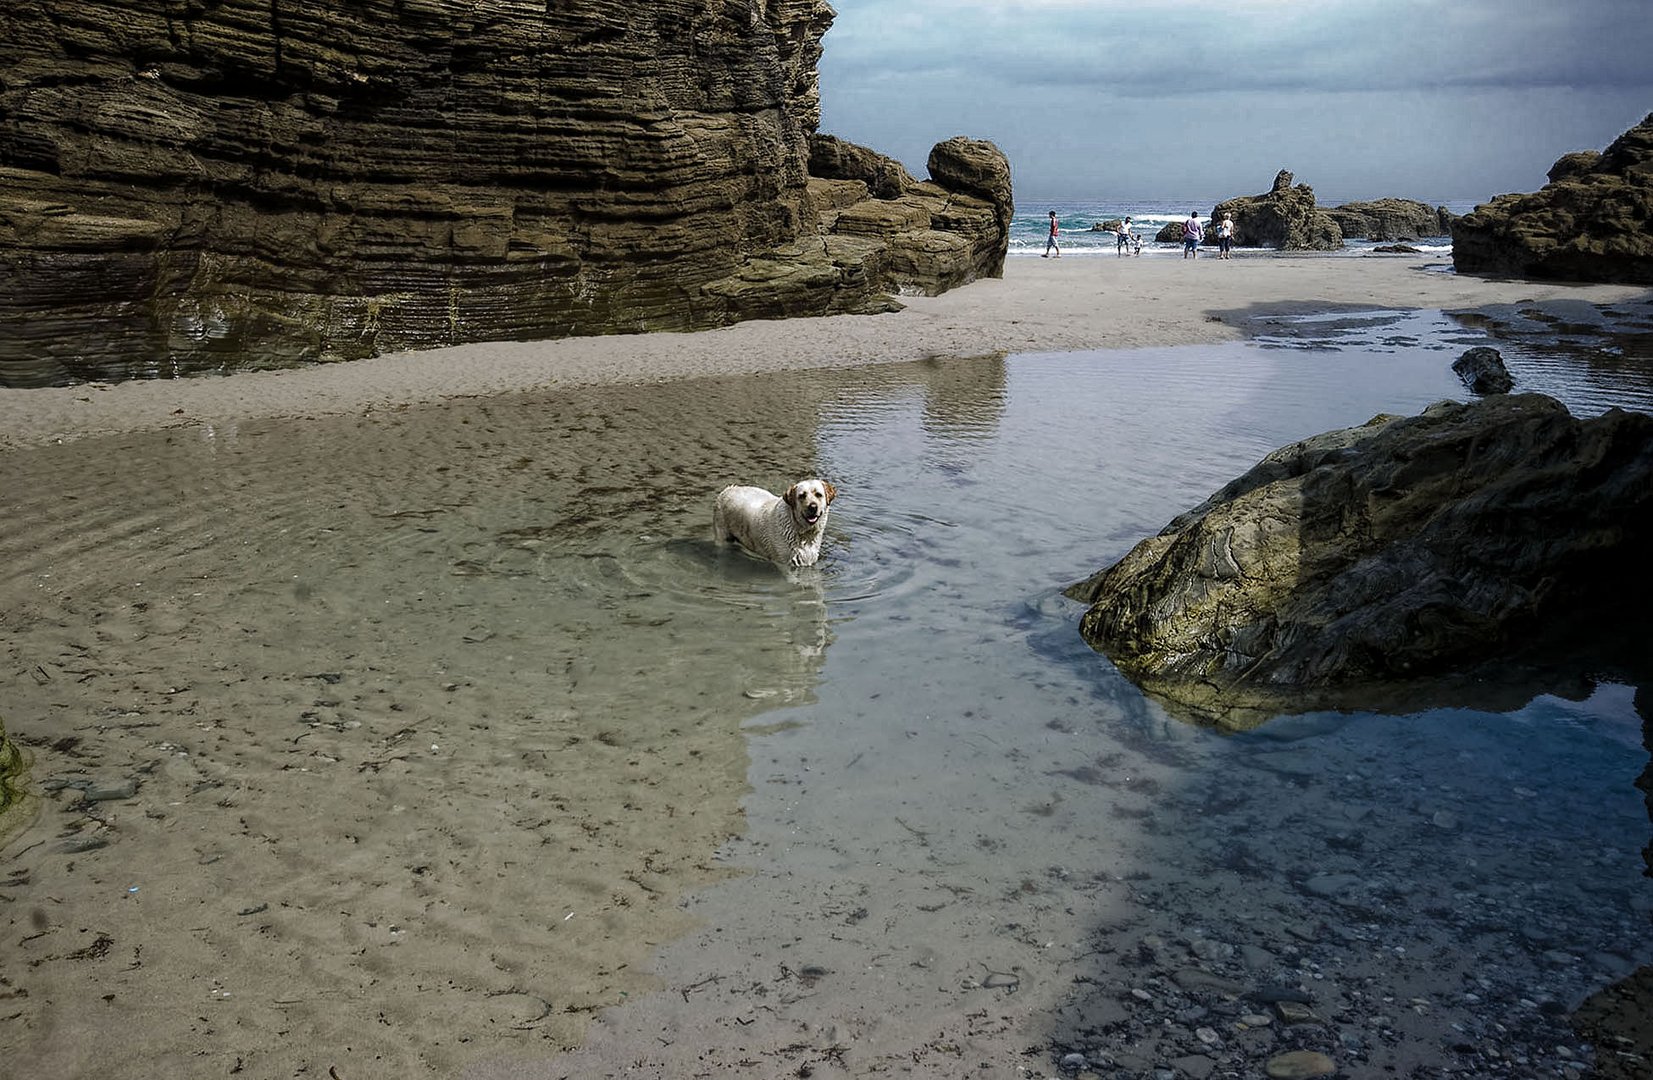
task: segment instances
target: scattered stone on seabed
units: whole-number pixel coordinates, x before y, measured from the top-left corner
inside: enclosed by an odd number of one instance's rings
[[[85,798],[89,801],[118,801],[132,798],[136,795],[138,788],[136,780],[130,777],[111,784],[97,785],[88,788],[85,793]]]
[[[1324,1054],[1315,1051],[1299,1050],[1280,1054],[1270,1058],[1266,1064],[1266,1075],[1273,1080],[1306,1080],[1310,1078],[1335,1075],[1337,1068],[1335,1062]]]
[[[1307,1005],[1296,1001],[1283,1000],[1273,1003],[1276,1011],[1283,1022],[1287,1024],[1323,1023],[1322,1019]]]
[[[109,841],[107,837],[102,835],[94,835],[90,836],[78,836],[69,838],[60,843],[57,848],[59,853],[72,854],[86,852],[107,846]]]
[[[1321,874],[1309,878],[1303,884],[1304,890],[1314,895],[1329,898],[1335,898],[1345,893],[1360,883],[1360,878],[1352,874]]]

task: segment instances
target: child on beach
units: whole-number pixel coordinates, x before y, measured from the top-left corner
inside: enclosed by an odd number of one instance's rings
[[[1049,230],[1046,249],[1042,257],[1050,257],[1051,251],[1054,250],[1058,259],[1061,255],[1058,243],[1059,228],[1056,211],[1052,209],[1049,213]]]

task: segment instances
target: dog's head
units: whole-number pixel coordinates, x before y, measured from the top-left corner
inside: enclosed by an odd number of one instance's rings
[[[812,478],[797,482],[781,496],[791,510],[795,520],[807,528],[816,527],[825,520],[830,502],[836,497],[836,487],[828,481]]]

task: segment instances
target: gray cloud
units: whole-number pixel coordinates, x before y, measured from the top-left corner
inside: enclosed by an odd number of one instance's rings
[[[1087,173],[1113,183],[1165,184],[1169,172],[1181,191],[1207,190],[1222,165],[1258,171],[1270,157],[1321,164],[1347,184],[1428,183],[1431,172],[1466,195],[1525,189],[1561,151],[1601,145],[1653,108],[1653,25],[1645,0],[1323,0],[1314,4],[1285,0],[1132,0],[986,2],[981,0],[841,0],[822,64],[825,127],[918,164],[936,139],[961,132],[999,140],[1020,175],[1052,185]],[[1221,120],[1201,137],[1205,152],[1222,160],[1177,160],[1175,141],[1133,145],[1131,156],[1114,155],[1113,133],[1175,129]]]

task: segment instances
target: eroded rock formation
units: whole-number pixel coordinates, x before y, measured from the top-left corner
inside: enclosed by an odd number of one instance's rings
[[[577,0],[534,7],[501,0],[367,0],[346,6],[320,0],[118,3],[113,0],[39,0],[0,9],[0,384],[23,385],[274,366],[466,341],[710,327],[745,318],[889,309],[892,289],[932,291],[998,271],[1007,239],[986,223],[1008,218],[1008,166],[988,143],[942,153],[943,173],[924,185],[901,173],[857,199],[810,185],[810,136],[819,121],[817,62],[833,13],[823,0],[709,6],[688,0]],[[844,226],[849,202],[874,193],[909,207],[862,212],[902,233],[899,242]],[[959,160],[1005,176],[1004,195],[951,187]],[[822,210],[837,226],[822,233]]]
[[[1565,154],[1550,170],[1547,184],[1536,193],[1500,195],[1454,223],[1452,231],[1454,264],[1457,271],[1485,275],[1653,285],[1653,117],[1652,113],[1600,153],[1588,151]]]
[[[1467,405],[1445,401],[1410,419],[1382,415],[1362,427],[1330,432],[1281,449],[1111,566],[1068,591],[1089,605],[1080,632],[1125,674],[1190,717],[1243,727],[1272,715],[1321,708],[1421,707],[1450,703],[1428,679],[1461,675],[1480,663],[1539,665],[1541,681],[1571,669],[1575,679],[1624,668],[1653,679],[1644,647],[1653,588],[1641,555],[1653,535],[1653,417],[1614,410],[1594,419],[1576,420],[1554,399],[1532,394],[1495,396]],[[1513,677],[1481,680],[1464,698],[1484,702],[1506,689],[1522,703],[1539,689]]]
[[[1374,241],[1397,241],[1449,236],[1455,216],[1443,206],[1433,207],[1420,201],[1398,198],[1386,198],[1370,201],[1350,202],[1322,211],[1337,224],[1344,239],[1366,239]]]
[[[1212,212],[1211,221],[1220,221],[1225,214],[1232,213],[1236,226],[1234,244],[1243,247],[1267,247],[1285,250],[1333,250],[1343,247],[1343,234],[1336,222],[1328,213],[1317,208],[1313,189],[1305,184],[1293,185],[1293,174],[1282,169],[1277,175],[1270,191],[1259,195],[1233,198],[1218,204]],[[1213,242],[1212,230],[1207,230],[1208,241]]]

